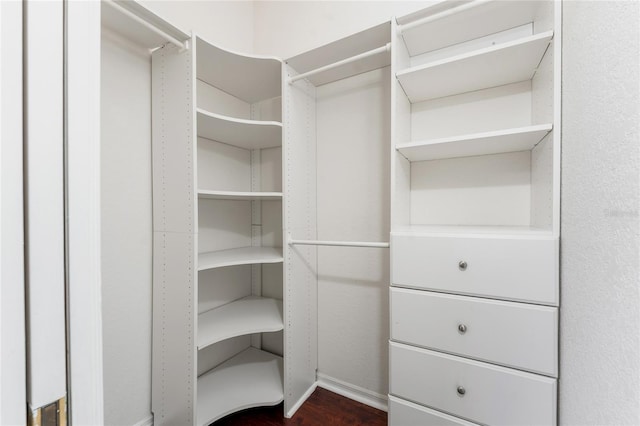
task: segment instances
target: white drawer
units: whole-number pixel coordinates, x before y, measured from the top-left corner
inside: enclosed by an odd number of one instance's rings
[[[544,306],[451,295],[397,288],[392,288],[390,293],[391,329],[391,340],[430,348],[557,377],[558,329],[557,308]]]
[[[401,286],[504,299],[539,303],[558,306],[558,239],[553,237],[521,238],[434,236],[391,235],[392,284]]]
[[[389,426],[475,426],[476,424],[418,405],[389,395]]]
[[[418,348],[397,343],[390,342],[390,393],[395,396],[431,407],[474,422],[495,425],[554,425],[556,420],[556,380],[546,377]]]

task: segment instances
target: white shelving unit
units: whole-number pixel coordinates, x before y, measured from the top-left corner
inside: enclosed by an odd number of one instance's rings
[[[460,157],[494,154],[507,152],[530,151],[553,129],[551,124],[533,126],[449,137],[397,145],[396,149],[411,162]]]
[[[248,407],[279,404],[284,399],[288,410],[295,402],[291,391],[285,399],[285,368],[289,349],[282,338],[288,307],[283,305],[285,290],[283,279],[283,183],[282,62],[276,58],[244,55],[222,49],[194,35],[186,51],[166,45],[152,53],[153,88],[154,266],[154,307],[153,408],[155,425],[206,425],[223,416]],[[299,368],[293,363],[287,374],[295,374]]]
[[[239,410],[261,406],[275,405],[283,401],[284,397],[281,381],[284,371],[282,358],[254,348],[248,348],[205,374],[199,377],[197,381],[197,391],[198,397],[196,426],[205,426],[227,415]]]
[[[249,296],[203,313],[198,316],[198,350],[213,344],[237,336],[266,332],[275,332],[283,329],[283,318],[282,301],[275,299]]]
[[[283,262],[282,249],[267,247],[244,247],[240,248],[201,253],[198,256],[198,270],[200,271],[209,269],[240,265],[260,264],[271,263],[279,263]]]
[[[412,103],[523,81],[532,79],[553,35],[553,31],[542,33],[466,53],[399,71],[396,75],[405,93]]]
[[[390,372],[390,425],[401,425],[409,419],[415,424],[515,424],[526,423],[555,424],[557,411],[559,268],[560,73],[561,9],[559,2],[474,0],[467,2],[443,2],[397,20],[392,31],[392,123],[391,295]],[[528,337],[497,330],[505,324],[537,332]],[[529,395],[522,400],[511,389],[517,376],[519,395]],[[522,407],[503,410],[491,406],[495,400],[503,407]],[[518,353],[509,350],[530,345],[531,349]],[[415,371],[421,372],[421,380],[415,381]],[[528,414],[524,407],[539,407]],[[434,327],[423,328],[425,320]],[[530,326],[517,323],[531,320]]]

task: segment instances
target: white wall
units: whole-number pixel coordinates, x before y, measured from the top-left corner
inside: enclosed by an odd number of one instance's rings
[[[141,0],[141,4],[187,33],[194,32],[206,40],[227,49],[245,53],[252,53],[254,40],[254,26],[253,22],[254,6],[252,1],[239,0],[233,1],[218,1],[188,0],[184,1],[168,0]]]
[[[151,129],[150,101],[151,91],[150,57],[147,51],[113,35],[103,33],[102,41],[101,110],[101,168],[102,258],[104,405],[105,425],[131,425],[150,415],[151,369],[151,306],[152,252],[151,155],[150,147]]]
[[[389,149],[390,129],[390,71],[388,67],[322,86],[317,89],[317,236],[321,240],[364,241],[388,241],[389,229],[390,153]],[[388,296],[389,276],[389,250],[376,248],[320,247],[318,251],[318,370],[321,379],[343,382],[365,389],[375,398],[384,400],[388,391],[388,358],[389,316]]]
[[[256,1],[254,13],[254,53],[275,55],[285,59],[295,55],[389,20],[393,16],[400,16],[421,9],[434,1]]]
[[[638,285],[639,269],[639,184],[640,152],[639,116],[640,6],[639,2],[604,2],[566,1],[563,10],[563,121],[561,266],[560,423],[566,425],[607,425],[640,424],[640,298]]]

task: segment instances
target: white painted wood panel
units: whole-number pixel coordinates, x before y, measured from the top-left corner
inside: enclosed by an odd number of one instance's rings
[[[282,358],[254,348],[249,348],[219,366],[215,369],[199,377],[197,383],[198,402],[197,406],[198,410],[196,426],[204,426],[226,415],[236,411],[253,407],[267,405],[275,405],[283,401],[284,396],[282,383],[283,369],[283,362]]]
[[[537,35],[445,59],[403,70],[397,73],[397,77],[412,103],[517,82],[531,79],[553,36],[553,32],[547,32]]]
[[[197,147],[197,180],[198,188],[204,190],[247,191],[251,191],[251,159],[249,150],[236,147],[202,138],[198,138]]]
[[[199,37],[195,38],[197,54],[197,78],[246,102],[250,103],[281,96],[281,61],[275,57],[257,56],[242,54],[223,49],[207,42]]]
[[[21,2],[0,2],[0,138],[2,142],[0,146],[0,424],[22,425],[26,424],[25,302],[23,179],[23,71],[22,63],[23,53],[23,10]]]
[[[453,137],[414,142],[398,145],[396,149],[411,161],[420,161],[492,154],[531,150],[553,129],[551,124],[520,128],[500,130],[489,132],[464,135]]]
[[[496,425],[556,425],[557,404],[556,399],[557,386],[555,379],[479,362],[392,342],[390,344],[391,374],[390,393],[395,396],[432,407],[473,422]]]
[[[279,331],[283,329],[283,321],[282,302],[275,299],[250,296],[198,315],[198,350],[207,346],[229,338],[245,334]]]
[[[63,51],[64,21],[63,4],[61,0],[47,2],[29,1],[24,2],[24,62],[29,65],[24,70],[24,115],[25,230],[26,297],[27,305],[27,364],[28,371],[27,402],[33,410],[66,396],[65,255],[64,236],[64,129],[63,98],[64,94]]]
[[[508,302],[396,288],[392,287],[390,296],[391,322],[391,340],[428,348],[555,377],[557,377],[558,351],[558,313],[557,308],[529,304]]]
[[[411,164],[411,224],[454,225],[481,225],[526,226],[530,224],[531,181],[530,168],[530,151],[417,162]]]
[[[198,136],[211,140],[220,142],[246,149],[260,149],[281,146],[282,134],[282,124],[274,121],[267,121],[247,120],[225,116],[200,109],[197,109]]]
[[[265,200],[275,200],[282,199],[282,192],[262,192],[228,191],[217,191],[200,189],[202,190],[198,190],[198,198],[203,199],[228,200],[238,200],[243,201],[252,200],[256,201]]]
[[[417,404],[390,395],[388,396],[389,404],[389,410],[388,414],[389,422],[389,426],[415,426],[419,425],[424,426],[473,426],[477,424],[425,407],[421,405]]]
[[[470,295],[536,303],[558,306],[558,256],[559,250],[557,238],[543,237],[524,239],[509,236],[488,238],[480,236],[438,237],[423,237],[392,234],[391,242],[392,250],[392,284],[401,286]],[[466,268],[461,270],[459,262],[466,262]]]

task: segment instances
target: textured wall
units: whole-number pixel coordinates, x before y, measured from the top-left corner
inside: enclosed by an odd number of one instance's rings
[[[638,103],[639,83],[638,77],[640,4],[636,2],[602,2],[566,1],[563,8],[563,111],[561,294],[561,312],[560,423],[566,425],[605,425],[640,424],[640,330],[639,264],[639,142],[638,121],[640,114]]]

